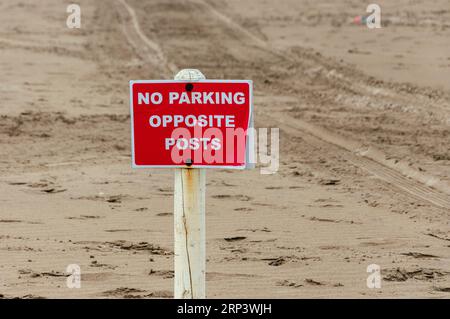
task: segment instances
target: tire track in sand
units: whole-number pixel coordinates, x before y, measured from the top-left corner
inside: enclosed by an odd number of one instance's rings
[[[380,150],[373,147],[363,147],[359,142],[335,134],[315,125],[300,120],[287,117],[279,111],[275,117],[273,113],[264,112],[260,110],[261,113],[278,123],[288,125],[297,135],[307,133],[327,143],[335,145],[347,151],[347,159],[355,165],[360,167],[390,184],[395,186],[418,198],[429,202],[437,206],[450,209],[450,185],[436,177],[425,174],[409,166],[408,163],[401,161],[387,160],[387,155]],[[221,21],[227,25],[233,31],[242,35],[251,41],[260,48],[270,52],[276,56],[281,57],[290,62],[296,62],[296,58],[288,55],[273,47],[267,42],[259,38],[237,23],[216,9],[204,0],[190,0],[202,6]],[[372,94],[373,89],[363,84],[358,84],[358,88]],[[338,74],[342,81],[344,75]]]
[[[368,172],[391,185],[400,189],[416,198],[430,203],[441,208],[450,209],[450,200],[447,195],[433,189],[414,179],[406,177],[396,170],[381,164],[367,157],[367,152],[375,153],[375,150],[367,149],[361,150],[356,148],[352,151],[344,147],[345,140],[339,142],[339,138],[331,133],[327,133],[324,129],[320,129],[322,133],[320,137],[313,134],[304,134],[310,124],[299,120],[285,117],[281,119],[274,118],[271,115],[263,114],[277,123],[289,133],[295,136],[299,136],[309,144],[314,145],[331,144],[338,147],[343,151],[341,156],[349,162],[358,167]]]
[[[360,143],[342,137],[306,122],[288,117],[281,113],[277,113],[279,117],[260,110],[264,115],[278,123],[287,126],[293,134],[305,137],[305,132],[309,137],[309,141],[316,144],[322,142],[334,145],[342,149],[345,157],[348,161],[409,194],[439,207],[450,209],[450,199],[446,196],[450,194],[450,186],[435,177],[426,175],[410,167],[406,167],[403,163],[391,164],[386,158],[385,154],[379,150],[372,148],[361,151]],[[143,33],[134,10],[125,0],[117,0],[127,11],[129,17],[122,17],[124,24],[124,31],[127,38],[136,50],[142,59],[149,59],[154,65],[163,64],[167,73],[170,77],[178,71],[176,65],[168,60],[161,48],[156,42],[152,41]],[[210,13],[236,33],[240,34],[249,39],[259,47],[292,62],[293,58],[271,47],[269,43],[257,37],[203,0],[192,0],[192,2],[204,6]],[[139,42],[143,43],[146,47],[138,46]]]
[[[297,56],[281,50],[276,47],[274,47],[268,42],[258,37],[242,26],[215,8],[211,4],[204,0],[190,0],[190,2],[195,3],[210,12],[210,15],[216,17],[221,21],[230,29],[234,32],[242,35],[261,49],[275,56],[283,59],[288,62],[296,64],[300,60]],[[340,73],[335,69],[327,74],[327,77],[333,78],[337,81],[343,81],[347,83],[351,83],[351,86],[372,96],[380,96],[391,97],[398,96],[398,92],[388,88],[377,88],[375,89],[371,86],[363,82],[355,82],[354,79]],[[445,111],[445,108],[440,108],[440,111]],[[440,117],[436,117],[439,121]]]
[[[179,71],[176,65],[168,60],[159,44],[149,39],[141,29],[135,10],[124,0],[117,0],[117,3],[120,3],[126,10],[126,14],[122,10],[118,10],[123,22],[123,31],[128,41],[133,47],[141,58],[148,61],[155,66],[163,66],[165,74],[171,77]]]

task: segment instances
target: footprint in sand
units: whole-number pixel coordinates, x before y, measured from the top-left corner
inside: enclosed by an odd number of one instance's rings
[[[155,270],[151,269],[148,274],[149,275],[154,275],[163,277],[165,279],[174,278],[174,271],[170,270]]]
[[[253,199],[249,196],[245,195],[230,195],[220,194],[218,195],[213,195],[212,198],[221,199],[230,199],[242,201],[249,201]]]
[[[401,268],[395,268],[393,269],[389,269],[383,270],[384,277],[383,278],[384,280],[389,281],[399,282],[406,281],[412,279],[423,281],[432,281],[444,277],[449,276],[450,272],[438,269],[424,268],[407,269]]]
[[[75,220],[88,220],[104,218],[104,217],[99,216],[95,215],[82,215],[78,216],[72,216],[66,217],[66,219]]]
[[[140,289],[124,287],[114,289],[105,291],[102,294],[103,296],[121,298],[133,299],[138,298],[173,298],[173,293],[165,290],[148,292],[148,291]]]

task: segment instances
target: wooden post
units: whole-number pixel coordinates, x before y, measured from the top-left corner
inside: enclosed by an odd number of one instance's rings
[[[206,174],[205,169],[191,168],[181,168],[175,169],[174,190],[174,250],[175,254],[174,259],[174,298],[181,299],[201,299],[205,298],[205,279],[206,257],[205,248],[205,206]],[[204,75],[200,71],[192,69],[184,69],[175,76],[175,80],[180,80],[193,81],[205,79]]]

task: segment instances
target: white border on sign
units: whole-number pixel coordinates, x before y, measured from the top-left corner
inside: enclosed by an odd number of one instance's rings
[[[248,133],[246,137],[246,154],[244,163],[238,166],[222,165],[193,165],[189,166],[185,165],[136,165],[135,160],[134,128],[133,99],[133,84],[138,83],[213,83],[247,83],[249,86],[249,116],[247,128],[248,128],[252,125],[253,105],[253,80],[230,80],[206,79],[204,80],[131,80],[129,81],[130,87],[130,110],[131,134],[132,168],[212,168],[218,168],[233,169],[244,170],[247,166],[249,157],[247,154],[254,151],[253,149],[249,150],[249,139]]]

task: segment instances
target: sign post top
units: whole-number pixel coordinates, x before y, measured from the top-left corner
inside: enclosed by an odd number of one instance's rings
[[[191,81],[203,80],[207,78],[198,70],[196,69],[184,69],[180,71],[175,75],[174,80]]]

